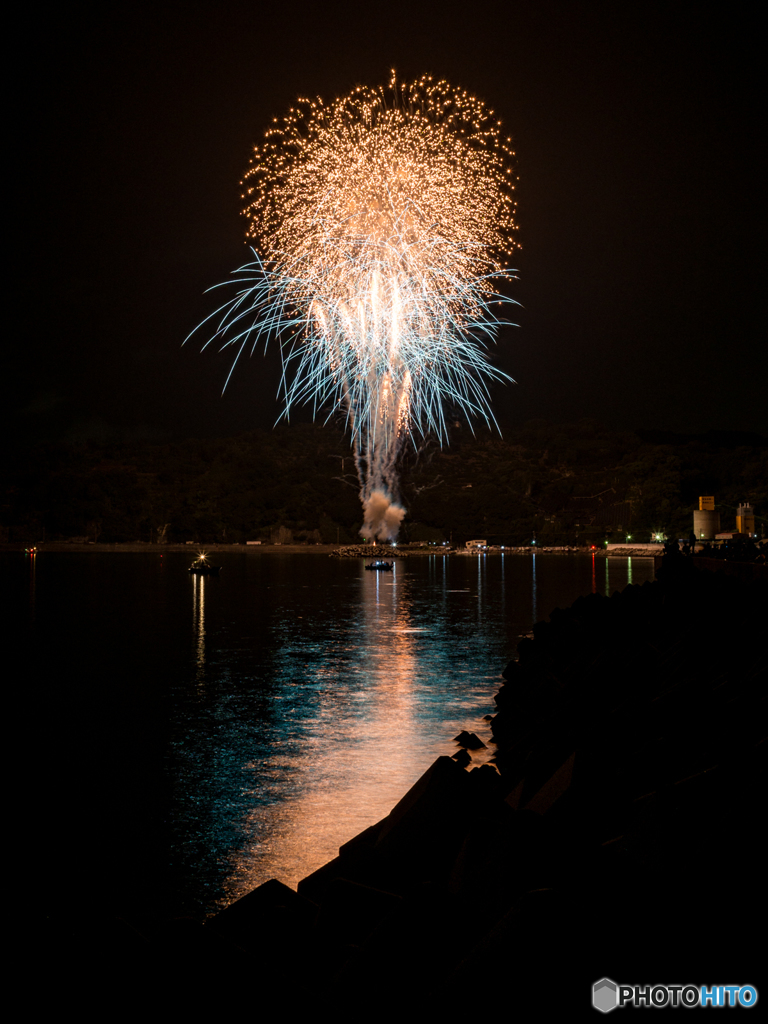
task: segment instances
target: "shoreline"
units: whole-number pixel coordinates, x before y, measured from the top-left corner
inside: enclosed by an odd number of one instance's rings
[[[328,555],[350,550],[351,554],[342,557],[371,557],[369,547],[365,545],[307,544],[270,544],[248,545],[240,543],[226,544],[158,544],[146,542],[84,543],[71,543],[64,540],[30,545],[23,542],[0,542],[0,552],[28,552],[33,546],[37,555],[45,552],[110,553],[186,553],[194,557],[203,549],[206,553],[275,554],[317,554]],[[450,555],[465,557],[547,554],[568,555],[591,555],[609,557],[639,557],[652,558],[658,552],[630,547],[608,550],[604,548],[528,546],[493,547],[480,552],[458,547],[420,547],[404,545],[395,549],[395,557],[415,556],[444,557]],[[380,553],[389,557],[393,552],[388,545],[378,545]],[[356,547],[361,549],[359,553],[351,552]]]

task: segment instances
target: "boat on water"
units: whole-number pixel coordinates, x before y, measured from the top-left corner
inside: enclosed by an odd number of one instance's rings
[[[206,576],[218,576],[222,567],[219,565],[213,565],[208,562],[205,554],[201,554],[189,568],[188,572],[193,575]]]
[[[394,562],[389,562],[381,560],[377,560],[370,563],[365,566],[365,570],[384,571],[393,571],[394,567]]]

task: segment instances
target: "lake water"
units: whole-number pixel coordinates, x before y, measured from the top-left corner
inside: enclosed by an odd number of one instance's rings
[[[564,555],[413,557],[398,562],[393,573],[365,572],[363,560],[336,560],[320,554],[222,553],[220,579],[189,577],[187,553],[41,553],[34,558],[11,552],[0,556],[6,613],[30,710],[17,725],[29,755],[22,781],[31,792],[19,839],[33,868],[32,897],[76,911],[205,915],[274,876],[291,885],[336,855],[339,845],[383,817],[437,756],[456,752],[453,737],[464,728],[489,738],[486,715],[495,713],[493,699],[519,638],[553,610],[590,591],[608,592],[653,578],[653,560]]]

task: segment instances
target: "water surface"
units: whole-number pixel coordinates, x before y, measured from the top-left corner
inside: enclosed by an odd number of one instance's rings
[[[33,807],[33,839],[40,886],[51,872],[69,879],[67,901],[103,904],[107,892],[119,907],[201,915],[231,901],[272,876],[292,884],[336,855],[339,845],[384,816],[438,755],[455,752],[454,736],[464,728],[490,738],[485,715],[492,714],[501,671],[532,624],[585,592],[609,592],[653,577],[653,560],[562,555],[414,557],[398,562],[393,573],[365,572],[363,560],[335,560],[319,554],[223,553],[220,579],[189,577],[185,553],[42,553],[33,560],[7,553],[0,562],[31,689],[33,770],[38,801]]]

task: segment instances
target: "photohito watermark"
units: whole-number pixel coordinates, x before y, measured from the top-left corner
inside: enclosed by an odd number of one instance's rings
[[[714,985],[710,986],[676,985],[621,985],[605,977],[593,985],[592,1003],[595,1008],[604,1013],[631,1004],[637,1007],[662,1007],[667,1006],[700,1007],[753,1007],[758,999],[757,989],[750,985]]]

